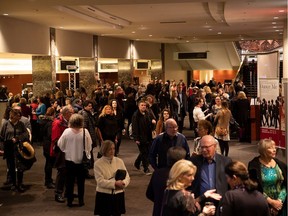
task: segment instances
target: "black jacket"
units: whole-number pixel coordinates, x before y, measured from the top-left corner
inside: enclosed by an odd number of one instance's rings
[[[261,176],[261,164],[259,160],[260,156],[253,158],[249,163],[248,165],[249,175],[250,178],[258,183],[258,190],[263,193],[263,184]],[[284,181],[282,182],[282,186],[283,184],[286,188],[287,182],[287,165],[281,161],[275,158],[274,159],[275,161],[278,165],[282,172],[283,178],[284,176]]]
[[[146,111],[144,115],[140,113],[139,109],[133,114],[132,119],[132,136],[133,136],[135,141],[139,141],[141,143],[148,143],[152,141],[152,120],[149,115]]]

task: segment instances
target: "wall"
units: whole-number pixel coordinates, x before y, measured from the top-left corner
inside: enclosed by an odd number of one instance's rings
[[[93,35],[91,34],[87,34],[78,32],[68,31],[56,29],[56,44],[59,56],[67,56],[88,57],[92,57],[93,49],[92,50],[93,44]]]
[[[164,80],[175,80],[177,83],[181,78],[186,84],[187,80],[187,74],[186,70],[182,69],[181,65],[176,61],[173,58],[173,54],[175,50],[174,47],[176,45],[170,44],[166,44],[165,47],[165,76]]]
[[[218,42],[220,43],[191,43],[177,44],[177,47],[174,52],[179,52],[180,49],[182,53],[183,52],[207,52],[207,59],[195,60],[188,60],[186,61],[193,70],[213,70],[217,69],[226,70],[231,70],[238,69],[240,64],[240,59],[232,42],[228,43]],[[185,60],[181,60],[178,62],[182,62]]]
[[[129,40],[125,39],[116,38],[104,37],[100,37],[99,35],[98,40],[98,48],[99,46],[98,57],[101,58],[113,58],[130,59],[130,54],[129,50],[130,50],[129,44]]]
[[[236,73],[237,75],[237,70],[213,70],[213,76],[216,82],[219,82],[224,83],[224,80],[231,80],[235,79]],[[193,77],[191,77],[191,80],[199,80],[201,84],[201,82],[204,80],[202,79],[201,78],[201,73],[206,72],[202,70],[194,70],[193,73]],[[210,80],[206,80],[207,84],[209,81]],[[210,71],[207,71],[207,73],[210,73]]]
[[[28,74],[23,74],[25,75],[20,75],[4,76],[0,76],[0,85],[4,85],[7,86],[7,90],[8,92],[12,92],[14,95],[18,93],[21,93],[22,89],[22,84],[28,83],[32,83],[32,74],[26,75]],[[64,74],[56,74],[56,80],[59,81],[60,81],[60,85],[62,90],[65,90],[66,86],[67,88],[69,84],[69,80],[68,73]],[[79,86],[79,73],[76,73],[77,86]]]
[[[161,45],[160,43],[144,42],[139,41],[135,41],[134,43],[135,53],[134,59],[161,59]]]
[[[35,24],[1,16],[0,19],[0,52],[14,53],[23,53],[36,54],[49,55],[49,28]]]

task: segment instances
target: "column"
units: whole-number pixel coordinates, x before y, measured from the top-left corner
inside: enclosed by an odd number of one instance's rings
[[[287,144],[288,132],[287,127],[288,129],[288,104],[287,106],[288,98],[288,41],[287,37],[288,35],[287,30],[288,32],[287,23],[287,19],[286,19],[286,23],[284,24],[283,41],[283,75],[282,84],[282,88],[284,88],[284,96],[285,114],[285,134],[286,152],[286,165],[288,162],[288,157]],[[287,189],[288,187],[288,182],[287,184]],[[287,16],[286,18],[288,18],[288,14]],[[287,8],[288,10],[288,5]]]
[[[56,35],[55,28],[50,28],[50,56],[33,56],[32,59],[32,73],[33,91],[33,95],[36,96],[43,96],[44,94],[48,92],[52,92],[54,90],[56,82],[56,50],[57,52],[56,45]]]
[[[87,90],[86,91],[88,98],[91,98],[92,91],[94,91],[96,86],[96,82],[95,75],[96,70],[95,66],[97,61],[96,62],[96,58],[79,58],[79,87],[83,87]]]
[[[119,85],[122,81],[127,82],[132,82],[133,78],[134,67],[133,66],[135,49],[134,45],[134,41],[132,40],[130,40],[129,43],[129,59],[118,59],[118,81]]]
[[[32,73],[33,91],[33,95],[36,96],[43,96],[45,93],[50,92],[54,89],[55,83],[55,79],[56,75],[55,68],[52,64],[52,57],[50,56],[33,56],[32,59]],[[54,72],[53,70],[54,67]]]

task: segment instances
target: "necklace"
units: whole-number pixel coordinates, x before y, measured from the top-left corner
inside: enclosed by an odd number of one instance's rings
[[[275,166],[275,161],[272,159],[268,161],[266,161],[260,158],[260,163],[266,167],[271,168]]]

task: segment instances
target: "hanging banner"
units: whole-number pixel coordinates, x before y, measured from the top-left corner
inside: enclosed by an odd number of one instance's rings
[[[285,143],[286,127],[286,123],[285,108],[285,104],[284,97],[285,99],[285,94],[287,94],[287,92],[284,92],[284,87],[281,92],[281,96],[279,96],[279,104],[280,110],[279,108],[280,124],[280,146],[281,148],[285,148]]]
[[[279,94],[279,80],[270,78],[259,78],[259,94],[261,101],[260,108],[260,112],[261,118],[260,139],[269,138],[275,141],[277,148],[285,148],[285,136],[283,143],[282,132],[282,120],[283,116],[281,116],[282,110],[282,105],[283,103],[282,98]]]

